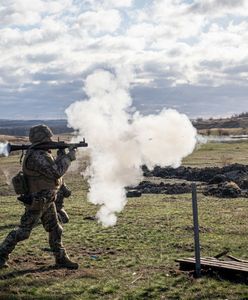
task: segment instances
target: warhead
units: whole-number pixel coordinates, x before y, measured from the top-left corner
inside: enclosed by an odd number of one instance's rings
[[[9,155],[8,148],[8,143],[0,143],[0,155],[8,156]]]

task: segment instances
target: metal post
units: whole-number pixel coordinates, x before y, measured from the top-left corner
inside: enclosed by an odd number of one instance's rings
[[[192,202],[193,214],[194,232],[195,253],[195,265],[196,277],[200,277],[201,275],[201,271],[200,252],[200,248],[199,229],[198,216],[197,197],[197,191],[196,184],[194,183],[192,183]]]

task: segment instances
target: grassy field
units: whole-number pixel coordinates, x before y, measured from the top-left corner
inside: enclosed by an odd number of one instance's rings
[[[225,136],[232,135],[247,135],[248,133],[248,128],[242,128],[238,127],[240,128],[220,128],[202,129],[198,130],[199,133],[205,135]]]
[[[66,175],[67,183],[73,191],[73,196],[66,201],[66,207],[71,219],[69,224],[64,225],[64,243],[71,257],[80,264],[80,269],[76,271],[53,269],[53,258],[50,253],[44,250],[47,245],[47,236],[41,225],[35,228],[29,240],[23,242],[16,248],[11,257],[9,269],[0,270],[0,299],[188,299],[248,299],[248,287],[244,284],[224,280],[216,274],[214,277],[204,276],[200,279],[194,279],[191,273],[179,271],[176,259],[194,255],[192,226],[191,197],[187,194],[177,196],[167,195],[144,195],[140,198],[131,198],[123,212],[119,216],[118,223],[115,227],[103,228],[92,219],[98,208],[86,202],[87,186],[82,177],[75,171]],[[203,256],[214,256],[229,247],[231,254],[244,259],[248,259],[248,224],[247,220],[248,208],[248,200],[243,198],[233,199],[218,199],[199,195],[199,214],[201,234],[201,248]],[[18,156],[12,156],[8,158],[0,158],[0,203],[1,207],[0,232],[0,241],[13,228],[17,225],[23,208],[18,202],[7,182],[18,168]],[[229,163],[247,163],[248,157],[248,146],[245,142],[232,144],[207,144],[203,145],[184,161],[184,165],[197,166],[223,165]]]
[[[243,164],[248,164],[248,141],[239,141],[241,142],[223,143],[209,143],[201,145],[189,156],[183,161],[183,165],[194,167],[203,167],[220,166],[224,166],[228,164],[238,163]]]

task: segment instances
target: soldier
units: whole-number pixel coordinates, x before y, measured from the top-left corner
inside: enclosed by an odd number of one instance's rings
[[[55,262],[56,266],[72,269],[77,269],[79,265],[70,260],[62,243],[62,231],[63,229],[58,220],[55,204],[57,193],[62,183],[62,177],[66,172],[72,161],[76,159],[75,150],[70,149],[68,153],[62,155],[55,161],[50,151],[36,150],[31,147],[25,155],[23,163],[23,172],[26,178],[29,190],[29,194],[25,196],[31,200],[30,203],[25,205],[25,212],[21,218],[19,227],[11,231],[0,246],[0,267],[8,267],[7,262],[9,255],[14,249],[18,242],[28,239],[33,228],[41,221],[45,230],[49,233],[49,244],[55,257]],[[53,132],[46,125],[38,125],[30,128],[29,138],[31,143],[34,144],[52,141]]]

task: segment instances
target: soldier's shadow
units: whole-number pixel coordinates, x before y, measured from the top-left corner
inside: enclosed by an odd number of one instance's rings
[[[16,270],[3,274],[0,275],[0,280],[6,280],[12,278],[19,277],[17,276],[22,276],[27,274],[31,274],[47,272],[53,270],[57,270],[58,268],[56,266],[52,265],[50,266],[44,267],[44,266],[37,268],[30,268],[22,270]]]
[[[2,231],[6,229],[13,229],[19,225],[20,224],[15,223],[17,224],[11,224],[1,225],[0,227],[0,231]]]

